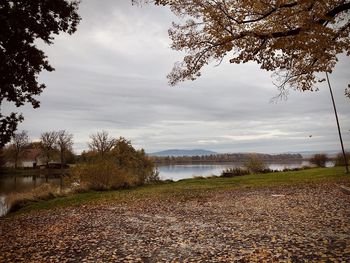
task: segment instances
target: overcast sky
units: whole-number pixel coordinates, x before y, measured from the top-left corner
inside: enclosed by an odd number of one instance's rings
[[[213,64],[206,67],[200,79],[171,87],[167,83],[166,75],[171,71],[174,62],[180,61],[183,54],[171,50],[167,31],[174,19],[171,13],[164,7],[145,6],[139,7],[131,5],[131,0],[83,0],[79,10],[82,20],[77,32],[71,36],[63,34],[56,38],[53,46],[43,47],[56,71],[40,74],[40,81],[46,83],[47,88],[40,97],[41,107],[35,110],[27,106],[20,109],[26,119],[18,128],[27,130],[32,140],[37,140],[41,132],[64,129],[74,134],[76,152],[86,149],[90,134],[105,130],[115,137],[122,136],[131,140],[135,148],[143,148],[148,152],[170,149],[206,149],[221,152],[259,152],[272,153],[294,151],[319,151],[340,149],[334,115],[328,89],[324,83],[319,86],[320,92],[291,92],[288,100],[270,104],[270,99],[278,93],[272,82],[271,73],[259,69],[256,64],[232,65],[225,60],[218,68]],[[344,96],[344,90],[350,81],[350,58],[343,55],[331,76],[345,143],[350,149],[350,100]]]

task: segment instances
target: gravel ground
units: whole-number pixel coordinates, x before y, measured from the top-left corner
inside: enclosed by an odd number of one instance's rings
[[[89,205],[39,212],[8,218],[0,219],[0,262],[236,262],[350,262],[350,195],[343,192],[337,184],[319,184],[318,185],[252,190],[237,190],[208,193],[203,196],[180,201],[173,200],[146,200],[124,204],[113,203],[97,205]]]

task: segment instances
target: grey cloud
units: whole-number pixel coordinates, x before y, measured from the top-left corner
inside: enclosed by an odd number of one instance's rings
[[[114,136],[123,136],[131,140],[138,147],[143,147],[149,152],[171,148],[204,148],[224,152],[240,152],[245,151],[276,152],[338,149],[337,132],[327,87],[324,83],[320,84],[320,92],[301,92],[291,91],[288,100],[273,104],[268,101],[278,93],[272,82],[271,73],[261,70],[256,64],[230,65],[226,59],[217,68],[212,63],[203,70],[202,77],[195,81],[182,83],[176,87],[167,86],[166,74],[171,70],[173,63],[182,58],[180,54],[169,49],[170,43],[166,32],[174,17],[168,10],[158,7],[132,7],[129,1],[102,1],[84,0],[79,11],[83,19],[76,34],[71,36],[61,35],[56,38],[54,45],[44,48],[52,65],[57,69],[54,73],[41,73],[40,80],[48,85],[40,99],[42,104],[40,109],[34,110],[27,106],[21,109],[26,119],[19,129],[27,129],[31,137],[36,140],[42,131],[65,129],[75,134],[75,149],[79,151],[86,149],[90,134],[100,130],[107,130]],[[350,65],[348,57],[342,56],[331,77],[344,135],[344,140],[349,146],[350,140],[350,101],[343,95],[345,87],[350,83],[348,69]]]

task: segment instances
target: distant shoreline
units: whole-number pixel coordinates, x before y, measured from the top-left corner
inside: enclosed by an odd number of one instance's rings
[[[172,165],[193,164],[206,164],[210,165],[221,164],[241,164],[243,165],[246,161],[247,160],[233,161],[226,161],[222,160],[224,161],[181,161],[183,162],[177,161],[169,162],[159,161],[155,161],[156,164],[162,166]],[[266,162],[264,163],[269,164],[281,164],[285,163],[290,164],[297,163],[301,163],[305,161],[308,161],[308,158],[302,158],[304,159],[296,160],[278,160]]]
[[[151,156],[152,160],[157,164],[179,164],[184,163],[182,164],[195,163],[242,163],[246,162],[252,158],[257,158],[263,162],[267,163],[278,162],[289,162],[287,163],[296,162],[301,162],[307,160],[300,154],[278,154],[274,155],[270,154],[248,153],[235,153],[233,154],[217,154],[197,156]]]

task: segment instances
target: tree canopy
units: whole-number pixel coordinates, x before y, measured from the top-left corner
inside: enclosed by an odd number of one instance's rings
[[[44,43],[49,45],[53,43],[53,35],[62,32],[66,32],[71,34],[76,31],[80,18],[77,12],[78,6],[78,1],[62,0],[33,0],[29,1],[23,0],[9,0],[0,2],[0,22],[1,26],[0,35],[0,106],[6,101],[19,107],[27,103],[31,104],[35,108],[39,107],[40,103],[35,97],[42,92],[45,87],[44,83],[38,83],[38,75],[42,70],[53,71],[54,69],[49,63],[43,51],[37,47],[37,40],[42,40]],[[6,117],[0,113],[0,148],[4,146],[10,139],[17,127],[18,122],[23,120],[22,114],[12,113]]]
[[[318,78],[317,73],[322,72],[331,72],[337,61],[337,54],[344,53],[350,56],[350,23],[349,18],[350,2],[342,0],[273,0],[269,1],[263,0],[157,0],[141,0],[169,7],[180,19],[180,23],[174,23],[169,30],[169,34],[172,41],[172,48],[179,51],[184,51],[186,55],[181,63],[176,63],[172,71],[168,76],[170,84],[174,85],[181,81],[188,80],[193,80],[200,76],[203,66],[213,61],[221,62],[228,55],[231,63],[242,63],[253,61],[259,64],[262,69],[274,72],[275,84],[282,93],[290,87],[301,91],[318,89],[314,85],[323,79]],[[348,89],[346,95],[350,97]]]
[[[61,130],[56,133],[57,134],[56,145],[60,153],[61,168],[63,168],[66,163],[66,153],[72,152],[73,142],[73,134],[71,134],[64,130]]]
[[[108,153],[115,145],[116,141],[117,140],[109,136],[108,132],[104,131],[100,132],[95,133],[97,134],[92,134],[90,137],[91,141],[88,145],[91,151],[98,153],[102,159],[103,159],[107,152]]]
[[[11,143],[7,148],[5,152],[6,152],[6,157],[12,161],[13,161],[14,165],[16,169],[20,160],[23,156],[25,154],[25,150],[28,145],[29,145],[29,140],[28,133],[27,131],[23,131],[19,133],[15,133],[12,138]]]

